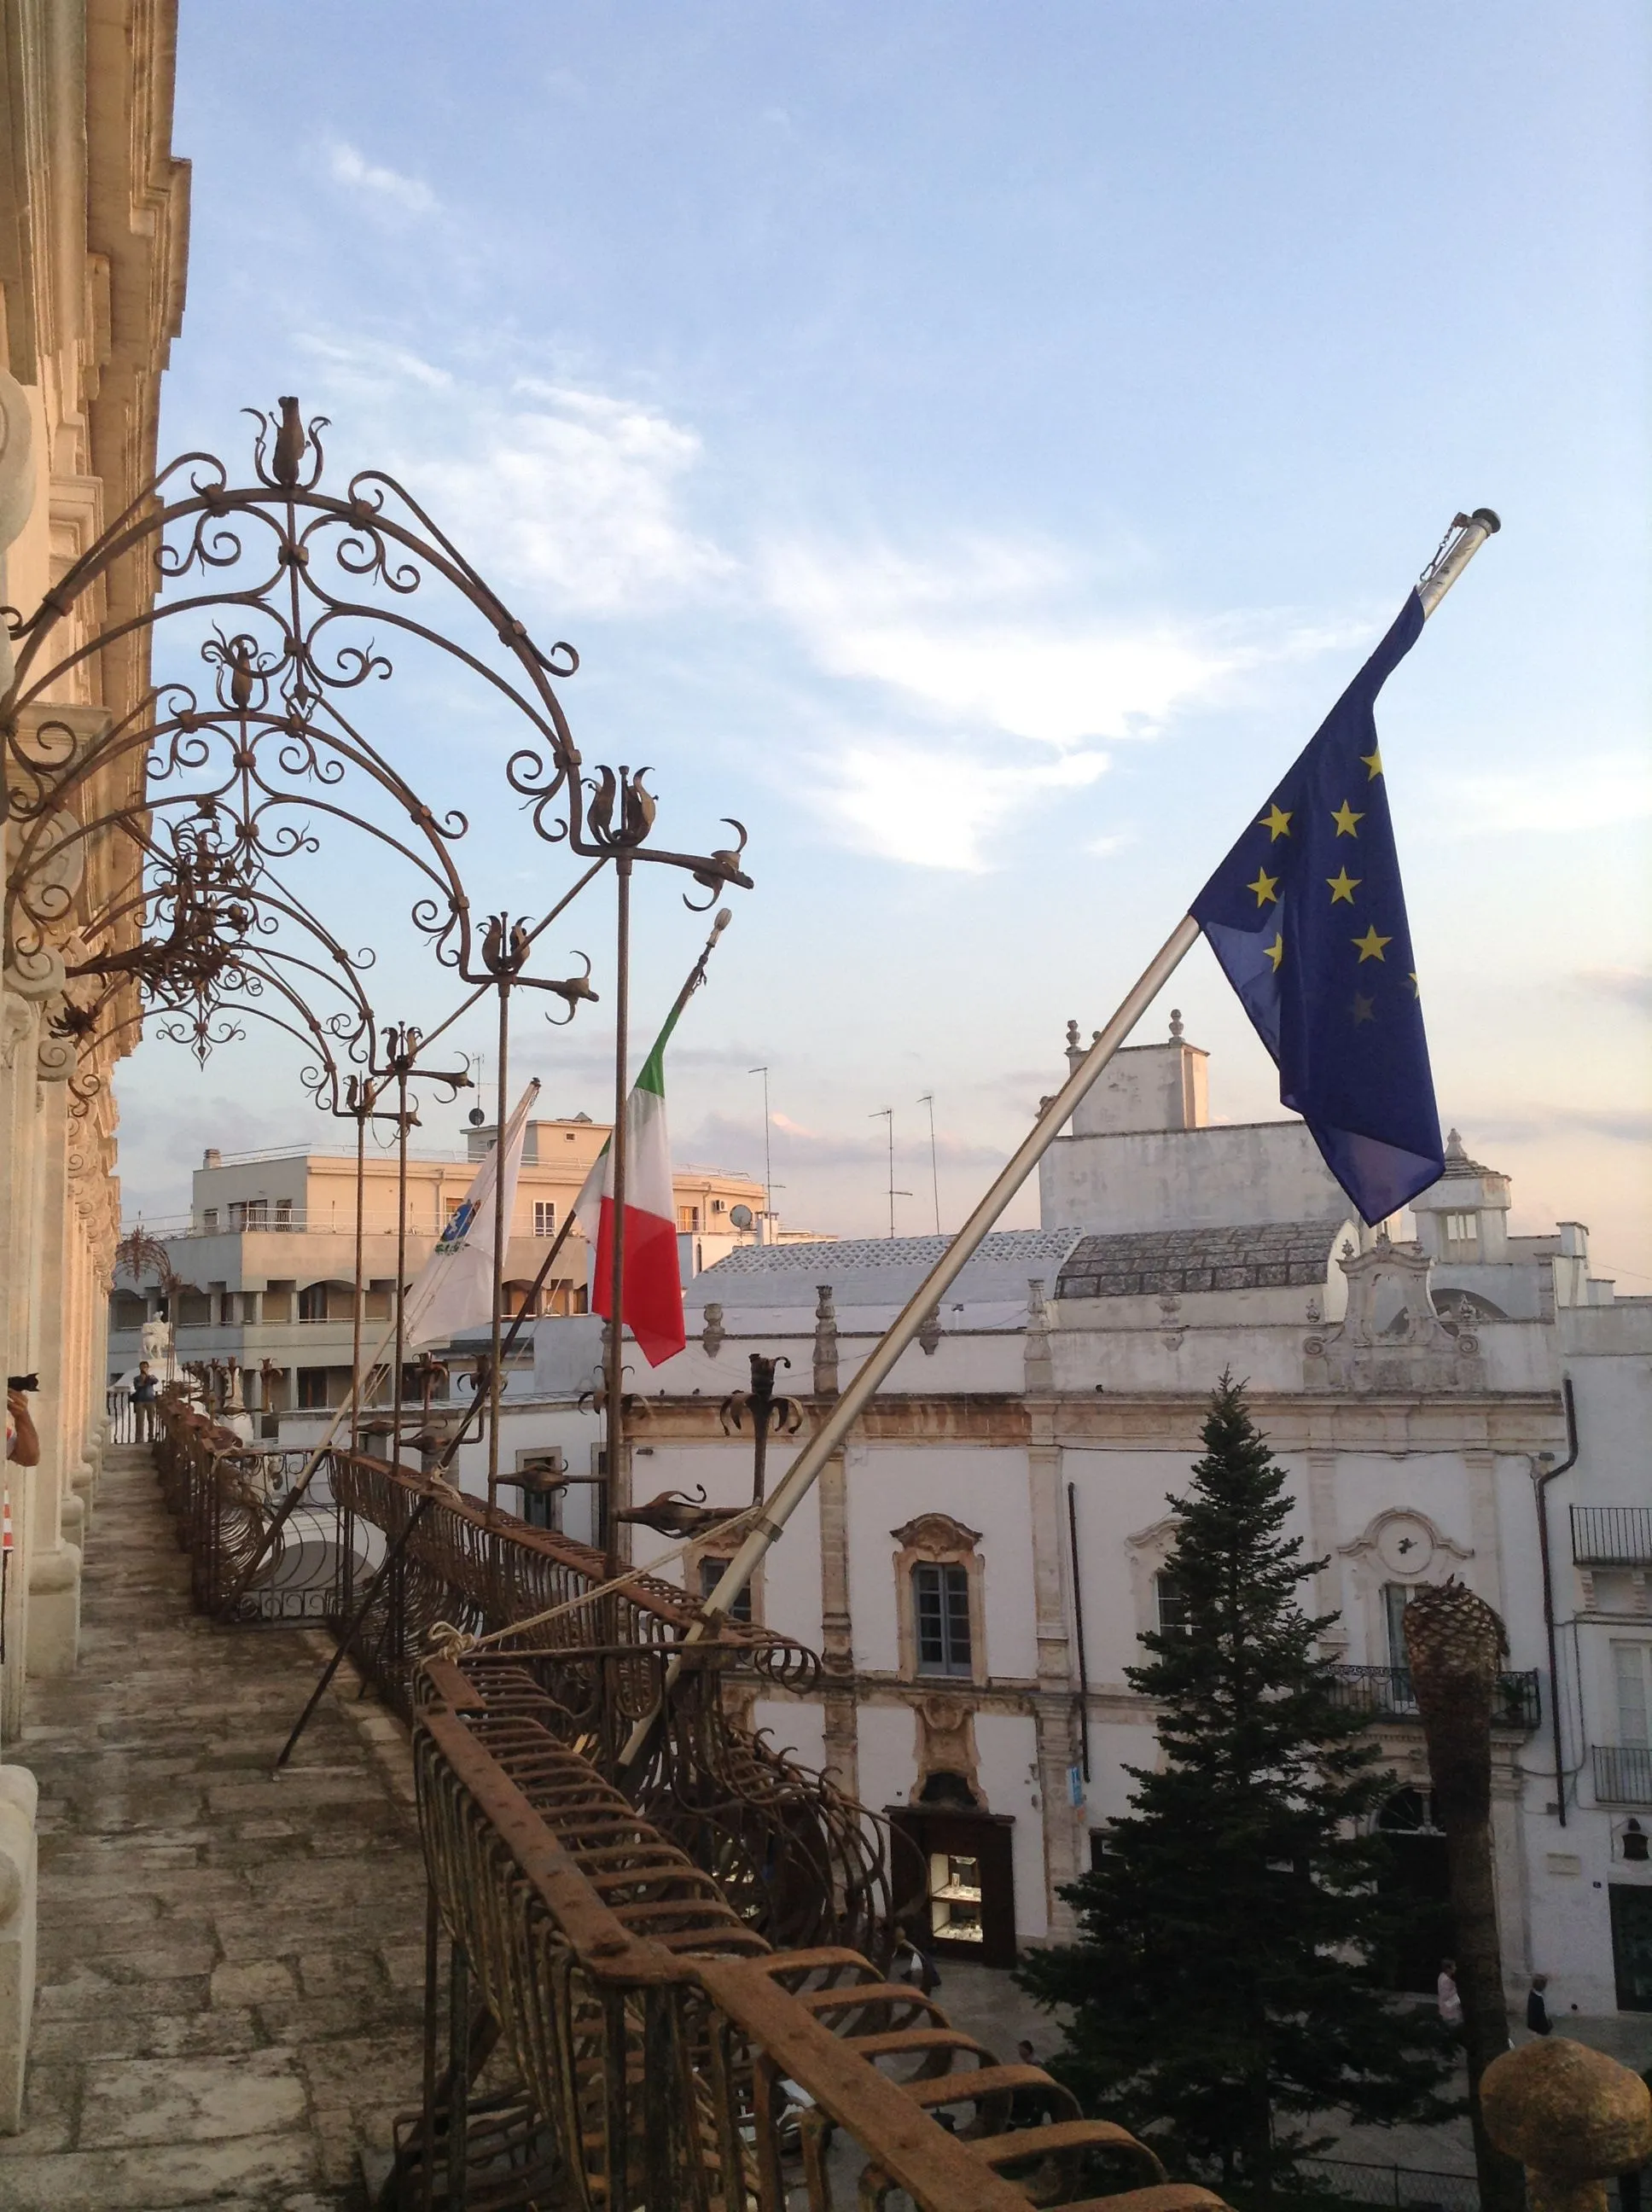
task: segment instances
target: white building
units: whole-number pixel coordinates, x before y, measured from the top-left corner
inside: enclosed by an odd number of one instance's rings
[[[1390,1242],[1360,1230],[1301,1123],[1210,1124],[1204,1054],[1181,1039],[1123,1053],[1043,1164],[1041,1230],[992,1237],[770,1553],[753,1595],[760,1617],[823,1651],[821,1694],[758,1705],[756,1719],[872,1806],[892,1810],[929,1856],[937,1940],[989,1964],[1065,1925],[1057,1890],[1089,1863],[1092,1834],[1127,1805],[1127,1765],[1152,1761],[1151,1714],[1124,1683],[1141,1633],[1177,1602],[1163,1571],[1211,1386],[1225,1369],[1248,1380],[1254,1413],[1294,1479],[1297,1527],[1321,1569],[1313,1601],[1341,1617],[1328,1645],[1350,1700],[1369,1712],[1398,1778],[1388,1808],[1415,1933],[1397,1978],[1430,1986],[1442,1948],[1442,1843],[1430,1820],[1426,1762],[1403,1668],[1400,1613],[1411,1591],[1455,1573],[1503,1615],[1511,1643],[1495,1749],[1495,1824],[1507,1977],[1546,1970],[1555,2012],[1652,2008],[1652,1607],[1651,1299],[1623,1299],[1590,1274],[1582,1225],[1511,1237],[1508,1180],[1468,1159],[1454,1135],[1445,1177],[1415,1204],[1413,1237]],[[719,1412],[756,1353],[782,1357],[802,1425],[769,1447],[770,1487],[808,1433],[813,1405],[841,1387],[933,1261],[941,1241],[920,1238],[738,1249],[690,1284],[690,1345],[658,1371],[633,1358],[632,1497],[678,1489],[732,1507],[750,1500],[750,1435]],[[596,1322],[540,1322],[531,1394],[517,1386],[501,1437],[507,1469],[559,1449],[571,1481],[531,1507],[592,1537],[598,1428],[580,1401],[598,1358]],[[727,1547],[712,1536],[666,1572],[706,1588]],[[1539,1512],[1547,1512],[1552,1601],[1546,1616]],[[634,1557],[666,1548],[644,1529]],[[1563,1382],[1576,1411],[1574,1459]]]

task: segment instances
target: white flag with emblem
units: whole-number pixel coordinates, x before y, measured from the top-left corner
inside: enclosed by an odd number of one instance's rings
[[[490,1325],[495,1269],[494,1244],[495,1178],[502,1174],[504,1237],[507,1249],[517,1183],[529,1115],[541,1088],[537,1079],[530,1085],[507,1125],[502,1139],[487,1154],[465,1197],[450,1218],[428,1261],[406,1293],[404,1313],[405,1346],[410,1352],[446,1341],[458,1332]]]

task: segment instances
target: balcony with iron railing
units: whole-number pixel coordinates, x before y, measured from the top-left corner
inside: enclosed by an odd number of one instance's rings
[[[1573,1561],[1579,1565],[1642,1567],[1652,1565],[1652,1506],[1574,1504],[1570,1508]]]
[[[1613,1805],[1652,1806],[1652,1748],[1639,1747],[1591,1746],[1594,1791],[1597,1802]]]
[[[1333,1668],[1335,1701],[1343,1707],[1367,1714],[1373,1720],[1418,1720],[1418,1710],[1409,1669],[1388,1667],[1343,1665]],[[1492,1725],[1531,1733],[1540,1725],[1540,1676],[1536,1669],[1499,1674]]]

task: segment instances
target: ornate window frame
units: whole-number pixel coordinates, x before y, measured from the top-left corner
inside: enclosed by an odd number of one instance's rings
[[[1181,1527],[1180,1517],[1173,1513],[1127,1537],[1138,1637],[1159,1631],[1157,1577],[1169,1571],[1170,1557],[1177,1544]]]
[[[894,1556],[901,1680],[944,1690],[946,1685],[984,1686],[988,1679],[984,1595],[984,1559],[979,1549],[981,1534],[942,1512],[926,1512],[890,1533],[900,1548]],[[968,1578],[971,1671],[969,1677],[928,1674],[920,1670],[913,1570],[920,1564],[962,1566]]]
[[[1413,1505],[1388,1507],[1375,1516],[1357,1537],[1336,1547],[1337,1557],[1347,1561],[1351,1601],[1342,1607],[1345,1624],[1353,1616],[1362,1625],[1367,1662],[1382,1667],[1395,1663],[1390,1648],[1386,1590],[1390,1584],[1416,1589],[1440,1582],[1476,1556],[1440,1528],[1430,1516]]]

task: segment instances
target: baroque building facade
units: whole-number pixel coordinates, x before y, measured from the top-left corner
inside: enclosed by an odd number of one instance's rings
[[[1123,1052],[1043,1164],[1041,1228],[989,1237],[766,1559],[751,1598],[762,1618],[823,1652],[821,1692],[758,1705],[756,1720],[908,1832],[930,1871],[930,1931],[941,1952],[998,1963],[1071,1925],[1061,1896],[1157,1754],[1153,1713],[1125,1680],[1145,1630],[1175,1623],[1174,1498],[1185,1489],[1212,1384],[1225,1371],[1246,1379],[1256,1419],[1290,1474],[1304,1557],[1321,1561],[1307,1600],[1337,1620],[1324,1644],[1347,1702],[1366,1715],[1395,1778],[1384,1814],[1412,1934],[1388,1966],[1398,1985],[1431,1988],[1447,1935],[1443,1855],[1405,1660],[1402,1613],[1414,1590],[1454,1574],[1497,1608],[1510,1636],[1494,1736],[1499,1909],[1508,1978],[1546,1970],[1555,2012],[1652,2008],[1651,1629],[1652,1520],[1644,1442],[1652,1396],[1652,1305],[1592,1276],[1582,1224],[1511,1235],[1508,1179],[1470,1159],[1454,1132],[1444,1178],[1415,1203],[1408,1236],[1373,1235],[1354,1221],[1301,1123],[1212,1124],[1204,1056],[1175,1027],[1169,1042]],[[692,1280],[687,1350],[655,1371],[635,1366],[627,1486],[634,1501],[673,1492],[732,1509],[751,1498],[750,1426],[730,1396],[750,1383],[749,1355],[782,1359],[775,1386],[796,1402],[768,1449],[769,1487],[942,1249],[924,1237],[739,1250]],[[599,1437],[588,1399],[599,1325],[579,1319],[538,1323],[534,1383],[513,1383],[501,1463],[525,1473],[525,1509],[594,1539]],[[662,1572],[708,1590],[731,1546],[712,1528]],[[665,1548],[638,1528],[634,1558]]]
[[[154,474],[160,377],[182,317],[187,234],[189,168],[171,154],[175,0],[0,1],[0,604],[30,611]],[[40,1440],[39,1465],[4,1470],[13,1545],[5,1572],[0,1682],[0,1756],[19,1736],[24,1675],[63,1673],[76,1662],[82,1542],[94,1502],[103,1418],[106,1310],[119,1215],[111,1055],[88,1061],[63,1033],[62,969],[48,958],[0,972],[0,1328],[9,1376],[39,1377],[29,1401]],[[22,1766],[0,1764],[0,2130],[16,2127],[32,1989],[33,1927],[33,1781]],[[149,680],[147,641],[141,632],[81,660],[58,697],[1,720],[25,753],[49,722],[60,742],[88,747],[143,694]],[[62,861],[62,939],[125,863],[112,837]],[[84,616],[76,642],[140,611],[153,595],[153,576],[129,562]],[[142,806],[141,759],[82,787],[98,819],[123,804]],[[11,686],[12,647],[0,627],[0,699]],[[16,846],[3,824],[9,890]]]

